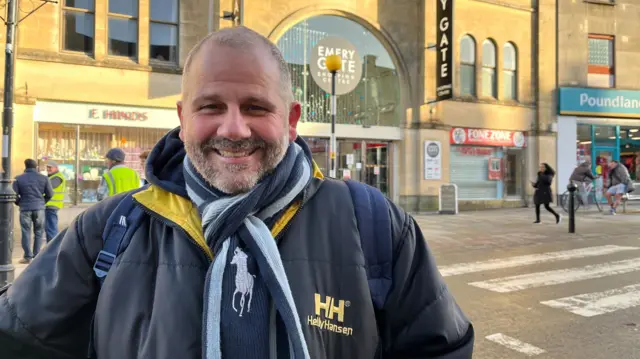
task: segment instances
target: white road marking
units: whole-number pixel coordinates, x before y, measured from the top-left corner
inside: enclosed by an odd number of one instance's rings
[[[635,284],[620,288],[599,292],[590,293],[567,297],[555,300],[545,301],[540,303],[554,308],[563,309],[578,315],[586,317],[591,317],[633,307],[640,305],[640,284]]]
[[[545,350],[524,342],[512,337],[510,337],[501,333],[496,333],[486,337],[488,340],[529,356],[533,356],[545,353]]]
[[[532,288],[592,279],[628,273],[640,270],[640,257],[626,260],[617,261],[575,268],[548,271],[512,276],[483,281],[469,283],[469,285],[497,292],[504,293]]]
[[[441,266],[439,270],[443,277],[477,272],[491,270],[500,269],[551,262],[580,258],[592,257],[611,254],[613,253],[640,249],[636,247],[609,245],[604,245],[563,251],[551,252],[518,256],[514,257],[495,259],[484,261],[473,262],[456,264],[448,266]]]

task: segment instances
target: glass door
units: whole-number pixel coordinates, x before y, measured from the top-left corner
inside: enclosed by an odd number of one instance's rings
[[[518,199],[522,198],[522,185],[524,178],[524,160],[523,151],[519,149],[507,149],[504,159],[505,164],[504,167],[504,184],[507,198]]]
[[[370,142],[366,141],[366,163],[364,177],[364,182],[372,186],[377,188],[386,195],[388,195],[388,188],[389,168],[388,164],[389,148],[389,143],[385,142]]]

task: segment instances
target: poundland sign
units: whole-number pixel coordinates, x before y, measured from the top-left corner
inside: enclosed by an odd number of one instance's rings
[[[559,93],[559,114],[564,115],[607,117],[640,118],[640,91],[604,89],[586,88],[560,88]]]

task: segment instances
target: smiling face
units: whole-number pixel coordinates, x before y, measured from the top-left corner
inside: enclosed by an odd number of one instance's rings
[[[242,48],[217,44],[213,40],[203,45],[193,59],[183,90],[183,100],[177,105],[181,124],[180,138],[184,141],[186,152],[197,170],[209,184],[221,191],[230,194],[246,192],[253,188],[264,175],[275,169],[284,156],[290,143],[297,137],[296,127],[300,114],[300,104],[288,104],[281,85],[280,69],[277,62],[270,53],[266,45],[260,44]]]

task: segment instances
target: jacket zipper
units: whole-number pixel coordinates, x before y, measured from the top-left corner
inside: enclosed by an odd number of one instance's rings
[[[172,228],[177,229],[182,233],[188,238],[190,242],[198,248],[200,253],[204,256],[206,262],[210,264],[212,260],[211,260],[206,252],[192,237],[188,232],[174,222],[171,221],[159,215],[152,211],[135,199],[134,198],[134,202],[142,208],[144,212],[148,214],[151,217]]]

